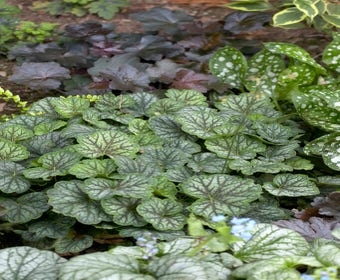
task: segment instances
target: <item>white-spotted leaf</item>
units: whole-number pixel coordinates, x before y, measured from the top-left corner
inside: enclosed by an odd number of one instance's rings
[[[329,44],[326,47],[323,52],[322,60],[329,68],[334,70],[339,73],[340,73],[340,36],[334,36],[334,40]]]

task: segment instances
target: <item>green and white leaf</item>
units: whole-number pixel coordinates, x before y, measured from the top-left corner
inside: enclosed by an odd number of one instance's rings
[[[88,235],[84,235],[80,236],[67,236],[63,238],[59,239],[55,242],[54,246],[56,253],[60,254],[73,253],[77,253],[82,251],[92,246],[93,242],[93,240],[92,236]]]
[[[321,0],[293,0],[293,5],[294,3],[295,7],[301,11],[313,21],[314,17],[318,15],[319,13],[319,11],[316,5]]]
[[[322,74],[326,74],[326,70],[313,59],[307,51],[300,47],[296,45],[291,43],[275,42],[267,42],[269,43],[264,43],[265,48],[271,52],[273,53],[285,55],[296,60],[309,65],[313,67],[319,72]]]
[[[314,254],[317,259],[323,264],[326,266],[340,266],[340,249],[334,244],[325,244],[316,249]]]
[[[84,183],[79,186],[82,191],[88,195],[91,199],[96,200],[100,200],[106,198],[111,197],[115,194],[115,190],[117,187],[117,181],[104,178],[89,178],[84,181]]]
[[[126,134],[122,132],[115,130],[107,130],[105,131],[98,131],[87,136],[81,136],[77,138],[78,143],[79,143],[76,147],[77,151],[86,157],[91,158],[96,158],[104,156],[110,156],[108,157],[113,158],[118,155],[125,156],[132,156],[138,152],[139,148],[137,144]]]
[[[188,89],[180,89],[182,90],[176,89],[168,89],[165,93],[165,94],[169,99],[177,101],[177,102],[186,106],[207,106],[206,97],[205,95],[200,92],[196,90]]]
[[[265,152],[261,152],[260,154],[262,155],[264,159],[271,161],[276,161],[276,162],[291,158],[295,156],[296,154],[296,149],[300,147],[299,143],[298,141],[290,140],[288,144],[284,145],[279,145],[267,146],[267,148]],[[262,159],[262,157],[259,158]]]
[[[279,12],[275,13],[272,19],[273,21],[273,26],[277,27],[281,27],[286,28],[284,27],[289,26],[300,22],[307,18],[307,15],[299,9],[295,7],[289,7],[284,9]]]
[[[182,205],[180,203],[170,199],[161,199],[154,197],[144,201],[137,207],[137,211],[147,222],[151,223],[154,228],[161,231],[168,230],[178,230],[182,229],[186,222],[186,217],[181,213],[182,209]]]
[[[19,247],[13,247],[0,250],[0,271],[1,279],[7,280],[11,279],[40,280],[56,280],[60,278],[58,278],[59,270],[62,265],[66,263],[66,259],[62,258],[55,253],[26,246],[21,246]]]
[[[133,159],[126,157],[122,156],[118,156],[116,157],[115,158],[115,162],[118,167],[118,173],[122,174],[139,173],[144,175],[148,177],[156,176],[162,172],[161,167],[156,164],[155,162],[146,164],[146,162],[143,158],[139,157]]]
[[[326,165],[335,170],[340,171],[340,140],[336,138],[334,142],[327,142],[326,146],[325,144],[325,149],[323,154],[322,155],[324,162]]]
[[[225,46],[225,47],[215,52],[211,58],[209,62],[209,68],[213,75],[214,75],[222,82],[229,84],[232,88],[236,88],[241,89],[243,86],[244,77],[247,66],[247,61],[243,54],[238,50],[230,46]]]
[[[59,129],[67,125],[67,122],[60,120],[57,120],[44,123],[46,122],[41,123],[38,125],[34,127],[34,134],[37,135],[42,135]]]
[[[47,197],[44,193],[40,192],[31,192],[33,193],[28,193],[21,196],[15,199],[2,197],[0,199],[0,206],[4,208],[5,213],[2,218],[12,223],[22,224],[38,218],[42,216],[42,214],[50,208],[47,202]]]
[[[255,128],[257,133],[261,138],[266,140],[272,143],[273,144],[280,145],[289,144],[289,138],[293,135],[289,126],[285,126],[279,123],[271,123],[259,122],[255,122],[254,125],[254,129]]]
[[[137,213],[136,208],[140,203],[140,199],[121,197],[114,197],[110,198],[104,199],[100,202],[105,212],[113,216],[113,220],[116,224],[124,226],[130,226],[139,227],[144,226],[148,223]]]
[[[90,107],[90,101],[87,99],[85,99],[77,97],[69,97],[67,98],[59,98],[53,99],[52,98],[51,103],[53,106],[55,111],[59,113],[63,118],[65,118],[69,119],[75,116],[80,115],[87,109]]]
[[[83,179],[93,177],[109,177],[109,175],[113,173],[116,169],[116,167],[115,162],[111,159],[86,159],[79,162],[74,165],[69,169],[69,173],[75,176],[80,179]]]
[[[285,196],[292,197],[307,196],[316,195],[320,193],[316,185],[307,175],[299,174],[292,174],[286,173],[288,174],[279,174],[274,177],[273,182],[268,182],[263,184],[263,188],[270,193],[276,196]]]
[[[6,193],[23,193],[29,189],[31,185],[29,181],[23,175],[23,173],[25,169],[25,167],[19,164],[9,161],[0,161],[0,191]]]
[[[92,280],[115,279],[128,280],[126,279],[143,280],[155,280],[153,276],[143,275],[140,271],[139,263],[137,259],[131,256],[125,255],[115,255],[105,252],[96,252],[98,253],[87,254],[79,256],[73,258],[63,265],[60,271],[60,280],[90,279]]]
[[[12,124],[14,125],[8,125],[0,129],[0,138],[1,138],[14,142],[20,141],[31,138],[34,134],[32,130],[29,129],[22,125],[16,124]]]
[[[19,144],[13,143],[12,141],[1,138],[0,139],[0,160],[16,161],[20,161],[28,158],[30,154],[28,150],[23,146]]]
[[[213,175],[205,175],[193,176],[181,184],[182,191],[186,194],[197,199],[190,207],[190,208],[196,215],[205,217],[210,220],[212,216],[222,214],[230,216],[237,216],[247,211],[251,202],[259,198],[261,194],[261,187],[253,182],[251,179],[245,179],[236,176],[215,174]]]
[[[226,4],[224,6],[231,9],[239,10],[248,12],[265,11],[271,10],[274,8],[273,7],[268,1],[264,0],[259,0],[255,1],[249,0],[247,1],[237,1]]]
[[[216,154],[212,153],[204,152],[206,153],[200,153],[193,155],[192,159],[188,162],[187,166],[189,167],[195,172],[200,173],[198,172],[215,173],[224,173],[227,165],[227,161],[224,159],[217,157]]]
[[[278,84],[279,84],[284,87],[292,87],[296,85],[302,86],[305,85],[310,85],[314,80],[316,76],[315,68],[314,68],[307,64],[303,63],[298,63],[300,64],[292,65],[290,66],[281,72],[278,78]]]
[[[80,161],[81,155],[76,152],[71,148],[65,148],[59,150],[42,155],[37,161],[40,167],[27,168],[24,172],[25,177],[31,179],[36,179],[40,178],[47,179],[50,177],[59,176],[63,176],[68,174],[68,170],[75,164]]]
[[[288,256],[306,256],[310,249],[308,243],[303,237],[293,230],[281,228],[275,225],[265,224],[257,224],[251,239],[245,242],[240,248],[236,249],[235,256],[246,262],[257,260],[269,260],[276,257],[284,258]]]
[[[340,39],[338,38],[334,38],[334,40],[326,46],[326,47],[323,52],[322,59],[323,62],[331,69],[339,73],[340,73]]]
[[[208,150],[215,153],[219,157],[227,159],[252,159],[256,157],[257,153],[263,152],[266,150],[266,146],[259,140],[242,134],[238,134],[232,137],[218,137],[206,140],[205,144]]]
[[[84,182],[77,180],[71,180],[69,181],[60,181],[55,184],[53,188],[48,190],[47,194],[49,198],[49,204],[53,207],[53,211],[64,215],[70,217],[77,219],[80,223],[94,225],[92,224],[97,224],[103,221],[108,221],[109,218],[102,209],[99,203],[90,199],[89,199],[88,195],[81,191],[80,187]]]

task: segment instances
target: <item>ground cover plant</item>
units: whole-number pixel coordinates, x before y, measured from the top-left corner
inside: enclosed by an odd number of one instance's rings
[[[340,265],[339,164],[339,76],[340,41],[337,32],[323,52],[320,60],[316,61],[302,48],[290,43],[270,42],[246,50],[234,40],[215,39],[211,27],[204,27],[184,14],[163,9],[157,9],[134,16],[142,21],[148,34],[125,35],[115,34],[112,26],[93,22],[68,26],[58,44],[35,44],[13,49],[9,55],[21,62],[10,79],[38,90],[54,90],[66,96],[44,98],[26,109],[26,104],[6,90],[0,90],[2,98],[14,100],[25,112],[0,123],[0,226],[2,232],[16,234],[25,246],[0,249],[0,275],[4,279],[197,279],[245,279],[337,279]],[[197,35],[188,38],[185,26],[197,31]],[[208,42],[198,35],[204,29]],[[70,33],[79,35],[70,41]],[[223,24],[218,24],[217,30],[223,29]],[[209,73],[203,70],[209,64]]]

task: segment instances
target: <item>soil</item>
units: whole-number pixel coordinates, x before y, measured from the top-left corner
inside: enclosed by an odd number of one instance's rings
[[[224,1],[202,0],[191,1],[181,0],[172,1],[156,0],[130,0],[130,5],[119,12],[111,22],[114,22],[116,33],[133,33],[141,31],[140,24],[130,18],[131,14],[148,10],[154,7],[163,7],[174,10],[181,10],[203,22],[220,21],[229,13],[233,11],[220,4]],[[316,58],[320,57],[322,51],[327,44],[331,41],[331,37],[322,33],[316,32],[313,28],[294,30],[285,30],[277,28],[269,27],[262,30],[248,33],[243,33],[237,36],[244,39],[253,39],[264,42],[269,41],[277,41],[294,43],[302,47],[311,53]],[[93,15],[88,15],[85,17],[79,17],[69,14],[58,16],[54,16],[42,11],[32,11],[32,5],[34,1],[24,0],[6,0],[10,4],[18,7],[23,11],[17,16],[23,20],[32,21],[36,23],[45,22],[59,22],[61,30],[66,25],[74,23],[78,23],[91,20],[107,22]],[[57,94],[55,93],[44,93],[33,91],[28,88],[12,83],[6,79],[12,73],[12,69],[16,62],[7,60],[6,57],[0,57],[0,86],[11,91],[15,94],[20,95],[22,100],[33,102],[43,97]],[[0,102],[0,114],[6,112],[6,114],[16,111],[16,107],[11,104],[5,104]]]

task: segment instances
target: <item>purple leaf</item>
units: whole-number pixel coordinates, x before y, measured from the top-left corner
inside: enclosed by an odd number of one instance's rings
[[[311,205],[319,208],[319,214],[327,216],[333,217],[339,221],[340,221],[340,192],[333,192],[328,195],[328,197],[319,197],[315,198]]]
[[[193,89],[197,90],[201,92],[207,92],[207,90],[206,83],[210,80],[210,76],[204,74],[200,74],[188,69],[183,69],[178,71],[177,70],[176,76],[171,86],[174,88],[179,89]]]
[[[61,84],[60,80],[67,79],[71,78],[69,70],[61,66],[55,62],[33,63],[29,62],[25,62],[20,66],[15,66],[13,70],[14,74],[8,78],[13,82],[27,86],[33,89],[42,89],[46,90],[51,89],[57,89]]]

